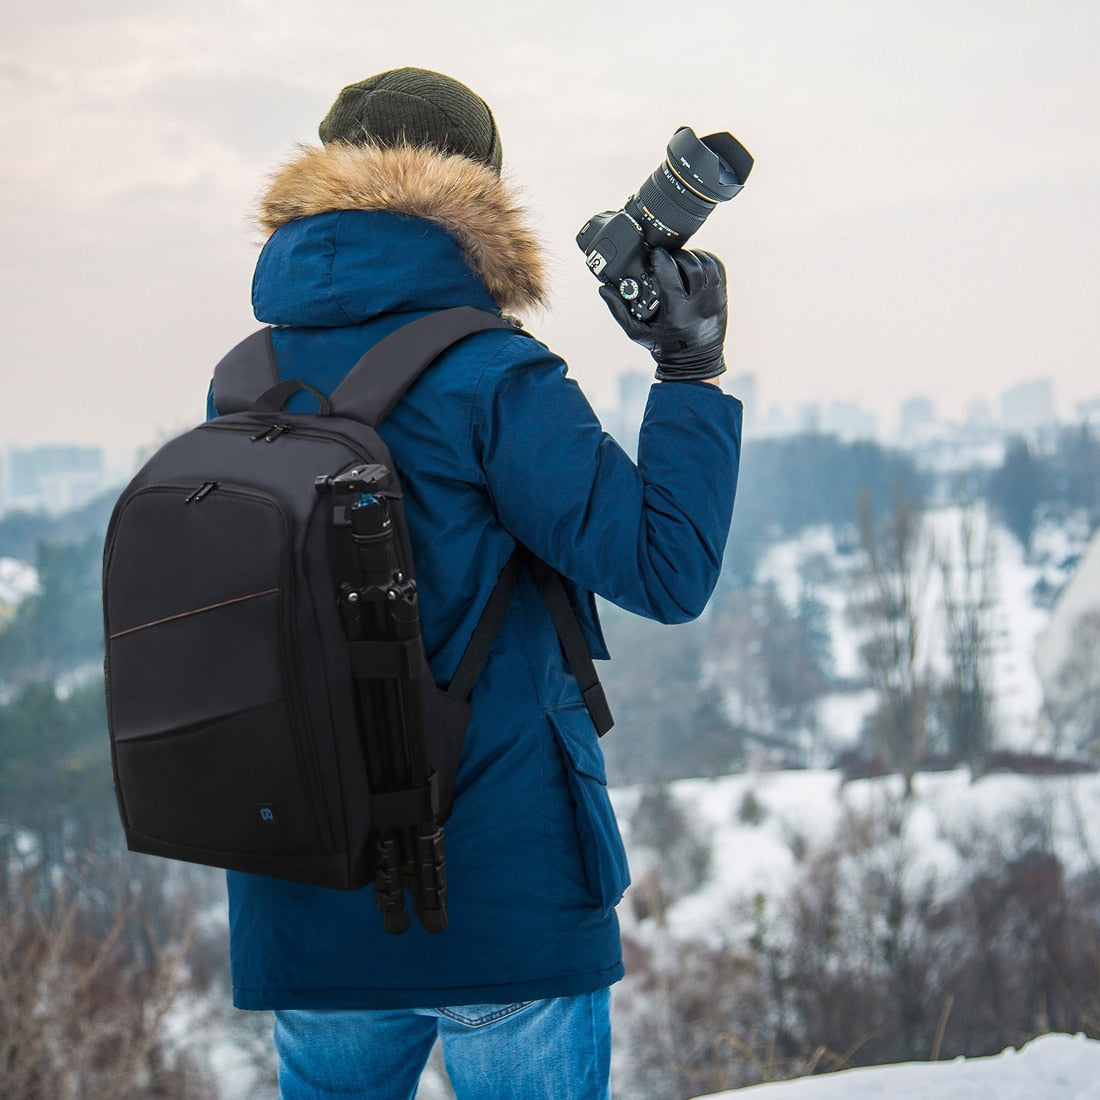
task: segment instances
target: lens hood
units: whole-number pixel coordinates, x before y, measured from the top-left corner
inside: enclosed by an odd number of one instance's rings
[[[669,142],[667,148],[667,161],[670,169],[681,182],[695,194],[711,203],[726,201],[735,196],[744,186],[753,165],[753,158],[740,142],[727,132],[714,133],[699,140],[691,128],[685,126],[678,129]]]

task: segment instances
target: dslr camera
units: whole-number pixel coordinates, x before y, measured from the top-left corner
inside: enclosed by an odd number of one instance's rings
[[[577,244],[585,254],[587,265],[602,282],[617,289],[633,316],[643,322],[655,316],[660,304],[660,288],[652,274],[649,253],[656,246],[672,252],[682,247],[698,229],[718,203],[727,201],[740,192],[753,166],[753,157],[730,133],[720,132],[699,139],[689,127],[680,127],[667,144],[665,161],[648,177],[620,211],[608,211],[592,216],[576,236]]]

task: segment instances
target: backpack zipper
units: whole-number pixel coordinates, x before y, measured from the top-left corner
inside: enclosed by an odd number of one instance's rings
[[[345,433],[329,429],[315,429],[294,424],[274,424],[265,426],[258,432],[255,425],[227,422],[228,417],[218,417],[199,426],[204,430],[216,430],[248,433],[251,441],[273,442],[285,434],[293,434],[301,438],[318,438],[337,441],[343,444],[358,460],[375,461],[374,457],[362,447],[358,441]]]
[[[282,423],[275,423],[250,436],[250,442],[264,441],[271,444],[283,434],[291,432],[295,430],[293,425]]]
[[[219,487],[218,481],[206,481],[197,489],[184,499],[184,505],[200,502],[214,490]]]

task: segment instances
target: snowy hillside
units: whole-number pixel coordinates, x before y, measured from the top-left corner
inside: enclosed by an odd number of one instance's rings
[[[863,1100],[1025,1100],[1098,1100],[1100,1096],[1100,1043],[1080,1036],[1044,1035],[1019,1050],[1009,1049],[997,1057],[938,1063],[910,1063],[894,1066],[854,1069],[835,1074],[780,1083],[759,1085],[710,1096],[707,1100]]]
[[[1032,551],[1026,557],[1017,539],[996,523],[989,530],[991,644],[991,691],[993,696],[997,747],[1018,751],[1047,751],[1050,747],[1040,716],[1043,698],[1035,661],[1037,642],[1050,621],[1050,602],[1067,582],[1088,542],[1088,526],[1072,524],[1039,528],[1032,541]],[[760,561],[755,580],[761,584],[773,584],[787,607],[797,607],[801,595],[809,593],[827,608],[834,677],[842,686],[818,702],[817,715],[822,751],[817,762],[824,763],[832,752],[855,744],[865,718],[874,705],[874,694],[858,688],[864,675],[859,654],[860,637],[849,618],[853,587],[863,558],[854,545],[855,533],[819,527],[805,529],[798,537],[773,543]],[[921,578],[921,663],[942,674],[945,670],[944,563],[958,576],[962,573],[960,533],[968,512],[955,505],[928,511],[924,543],[916,568]],[[975,539],[984,549],[987,515],[981,510],[969,519],[977,521]]]
[[[869,637],[850,612],[866,577],[858,532],[818,526],[767,547],[755,576],[793,616],[808,611],[828,636],[826,691],[785,724],[754,705],[754,641],[752,617],[730,618],[736,629],[715,629],[707,676],[736,726],[757,724],[785,753],[770,752],[766,736],[736,775],[621,786],[611,793],[630,856],[633,884],[620,908],[628,975],[616,992],[616,1078],[631,1096],[700,1096],[739,1084],[768,1099],[789,1094],[754,1082],[801,1078],[789,1100],[839,1096],[841,1088],[852,1095],[1037,1097],[1083,1095],[1073,1068],[1083,1061],[1080,1080],[1096,1079],[1097,1044],[1058,1038],[1029,1046],[1023,1053],[984,1058],[1048,1032],[1092,1031],[1099,1007],[1097,960],[1090,954],[1100,876],[1100,777],[1081,763],[1042,757],[1056,747],[1035,662],[1036,646],[1089,538],[1088,526],[1066,523],[1036,529],[1028,552],[982,508],[947,506],[928,510],[912,556],[920,674],[935,686],[950,682],[958,622],[948,618],[967,602],[984,615],[982,648],[993,754],[981,779],[953,766],[945,712],[929,713],[928,740],[909,799],[901,776],[861,779],[877,748],[863,739],[865,720],[881,702],[860,654]],[[851,1068],[913,1061],[929,1064],[889,1077],[852,1075]],[[938,1077],[957,1055],[968,1056],[955,1094]],[[846,774],[837,763],[857,745],[865,755]],[[1054,1085],[1051,1092],[1023,1086],[1030,1074]],[[1012,1079],[1022,1091],[1001,1091],[1001,1077]],[[1044,775],[998,770],[1023,766]]]
[[[826,1100],[845,1095],[912,1100],[923,1096],[1065,1098],[1100,1095],[1100,1043],[1065,1050],[1042,1044],[1018,1066],[976,1058],[1058,1027],[1075,1032],[1088,1025],[1096,998],[1096,966],[1087,946],[1095,932],[1090,900],[1100,862],[1100,775],[990,774],[975,782],[964,769],[917,775],[912,799],[904,800],[899,776],[843,782],[838,770],[760,772],[671,783],[666,806],[643,787],[612,792],[630,854],[633,883],[619,909],[627,950],[628,976],[616,989],[617,1077],[632,1085],[626,1095],[684,1097],[739,1083],[796,1078],[851,1067],[926,1059],[938,1071],[958,1054],[974,1055],[955,1092],[940,1092],[940,1077],[929,1084],[926,1066],[897,1077],[855,1076],[846,1085],[808,1076],[805,1091],[749,1093],[771,1100]],[[1089,1075],[1059,1077],[1049,1064],[1079,1057],[1090,1064],[1098,1090],[1088,1094],[1076,1086]],[[1001,1092],[999,1073],[1023,1083],[1022,1067],[1052,1085],[1052,1090]],[[917,1007],[919,1020],[903,1040],[905,1012]],[[776,1040],[785,1044],[783,1057],[772,1053]],[[653,830],[654,815],[669,823]],[[1055,1000],[1040,1004],[1049,987]]]
[[[968,837],[980,829],[1004,836],[1008,843],[1020,818],[1029,817],[1047,824],[1056,851],[1070,875],[1100,866],[1100,775],[1058,776],[990,775],[973,784],[966,770],[917,775],[912,805],[902,810],[898,777],[842,782],[839,772],[827,770],[746,774],[712,779],[684,780],[671,784],[672,795],[696,834],[709,842],[714,854],[707,877],[670,906],[665,916],[665,929],[674,939],[725,939],[752,898],[780,899],[797,871],[819,846],[830,843],[845,814],[905,813],[894,840],[904,850],[909,873],[915,878],[934,877],[945,892],[966,868],[961,852]],[[635,884],[641,883],[660,858],[631,835],[642,790],[631,788],[612,793],[627,844]],[[637,920],[629,903],[619,907],[624,930],[643,939],[657,932],[648,920]]]

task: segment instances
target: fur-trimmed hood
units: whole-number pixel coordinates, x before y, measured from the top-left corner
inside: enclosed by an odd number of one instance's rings
[[[445,229],[457,242],[473,272],[482,279],[502,311],[524,311],[544,305],[546,293],[541,243],[526,223],[525,212],[501,176],[468,158],[416,147],[380,147],[368,145],[331,144],[320,147],[300,147],[299,154],[274,175],[260,202],[256,220],[266,237],[293,219],[343,210],[388,211],[428,220]]]

